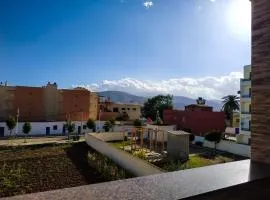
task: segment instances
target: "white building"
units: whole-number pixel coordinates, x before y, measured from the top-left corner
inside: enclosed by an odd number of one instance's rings
[[[240,112],[241,110],[240,117],[240,133],[237,137],[237,141],[240,143],[242,143],[249,144],[250,140],[251,132],[251,87],[251,65],[246,65],[248,66],[244,66],[244,77],[240,82]]]

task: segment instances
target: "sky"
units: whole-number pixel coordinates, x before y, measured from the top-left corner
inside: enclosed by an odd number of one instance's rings
[[[239,90],[239,79],[243,76],[242,67],[251,63],[251,30],[250,26],[251,10],[250,2],[246,0],[75,0],[23,0],[0,1],[0,81],[7,81],[12,85],[25,85],[40,86],[45,85],[48,81],[57,82],[60,88],[69,88],[77,86],[83,86],[91,90],[99,91],[106,90],[120,90],[139,95],[145,95],[163,93],[192,97],[202,96],[209,99],[218,99],[225,95],[235,93]]]

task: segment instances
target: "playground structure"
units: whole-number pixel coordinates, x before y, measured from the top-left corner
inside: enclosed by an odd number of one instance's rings
[[[166,131],[163,130],[153,129],[145,127],[135,127],[130,130],[125,130],[123,134],[129,136],[127,137],[130,142],[130,148],[131,152],[143,149],[152,152],[152,151],[156,152],[160,151],[162,153],[166,152],[165,151],[165,137]]]

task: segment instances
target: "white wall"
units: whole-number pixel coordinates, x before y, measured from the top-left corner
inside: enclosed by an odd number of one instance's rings
[[[168,140],[168,135],[167,131],[177,130],[176,129],[176,125],[172,125],[164,126],[153,125],[147,124],[147,126],[146,127],[151,129],[155,129],[159,130],[157,134],[157,140],[158,142],[162,142],[163,141],[163,137],[164,139],[164,141],[167,142]],[[155,134],[152,134],[152,139],[155,139]],[[164,136],[163,135],[163,130],[164,132]]]
[[[63,125],[67,122],[61,121],[63,122],[30,122],[32,127],[31,132],[27,135],[46,135],[46,127],[50,127],[50,135],[62,134],[63,132]],[[4,136],[9,136],[9,134],[10,134],[5,122],[0,122],[0,127],[4,127]],[[24,122],[19,122],[18,124],[18,134],[16,135],[24,135],[23,132],[23,126]],[[80,121],[75,121],[75,130],[74,132],[78,132],[78,126],[82,126]],[[82,132],[88,132],[92,130],[87,129],[81,129]],[[17,127],[15,127],[12,132],[12,135],[15,135],[16,129]],[[54,126],[57,125],[57,130],[53,130],[53,126]],[[83,122],[83,126],[86,122]],[[66,133],[67,135],[67,131],[66,129]]]
[[[239,144],[231,141],[221,140],[217,145],[217,149],[221,151],[223,151],[231,153],[238,155],[249,157],[250,157],[250,146],[248,145]],[[214,148],[214,146],[215,146],[213,142],[210,142],[206,140],[204,140],[203,146],[206,147],[210,148]]]

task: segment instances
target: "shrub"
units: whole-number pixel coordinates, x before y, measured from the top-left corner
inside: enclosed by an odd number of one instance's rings
[[[203,142],[201,141],[197,141],[196,140],[195,145],[199,146],[203,146]]]
[[[14,117],[11,116],[10,115],[6,121],[6,124],[10,132],[10,136],[11,138],[12,131],[16,126],[16,121]]]
[[[105,132],[109,132],[112,127],[112,125],[110,121],[106,121],[103,127],[105,131]]]
[[[88,129],[94,129],[95,128],[95,124],[94,119],[93,121],[90,117],[87,121],[86,125]]]
[[[147,158],[144,150],[140,150],[136,151],[132,154],[135,156],[141,159],[146,160]]]
[[[215,131],[208,133],[205,137],[205,139],[211,142],[219,143],[221,139],[222,133],[217,131]]]
[[[189,136],[189,141],[192,142],[195,140],[195,135],[191,134]]]
[[[141,127],[142,125],[142,121],[138,119],[134,120],[134,123],[133,123],[135,127]]]
[[[214,150],[214,154],[216,151],[216,144],[220,142],[222,134],[222,133],[218,131],[214,131],[209,133],[205,136],[205,138],[206,140],[212,142],[214,142],[215,145]]]

